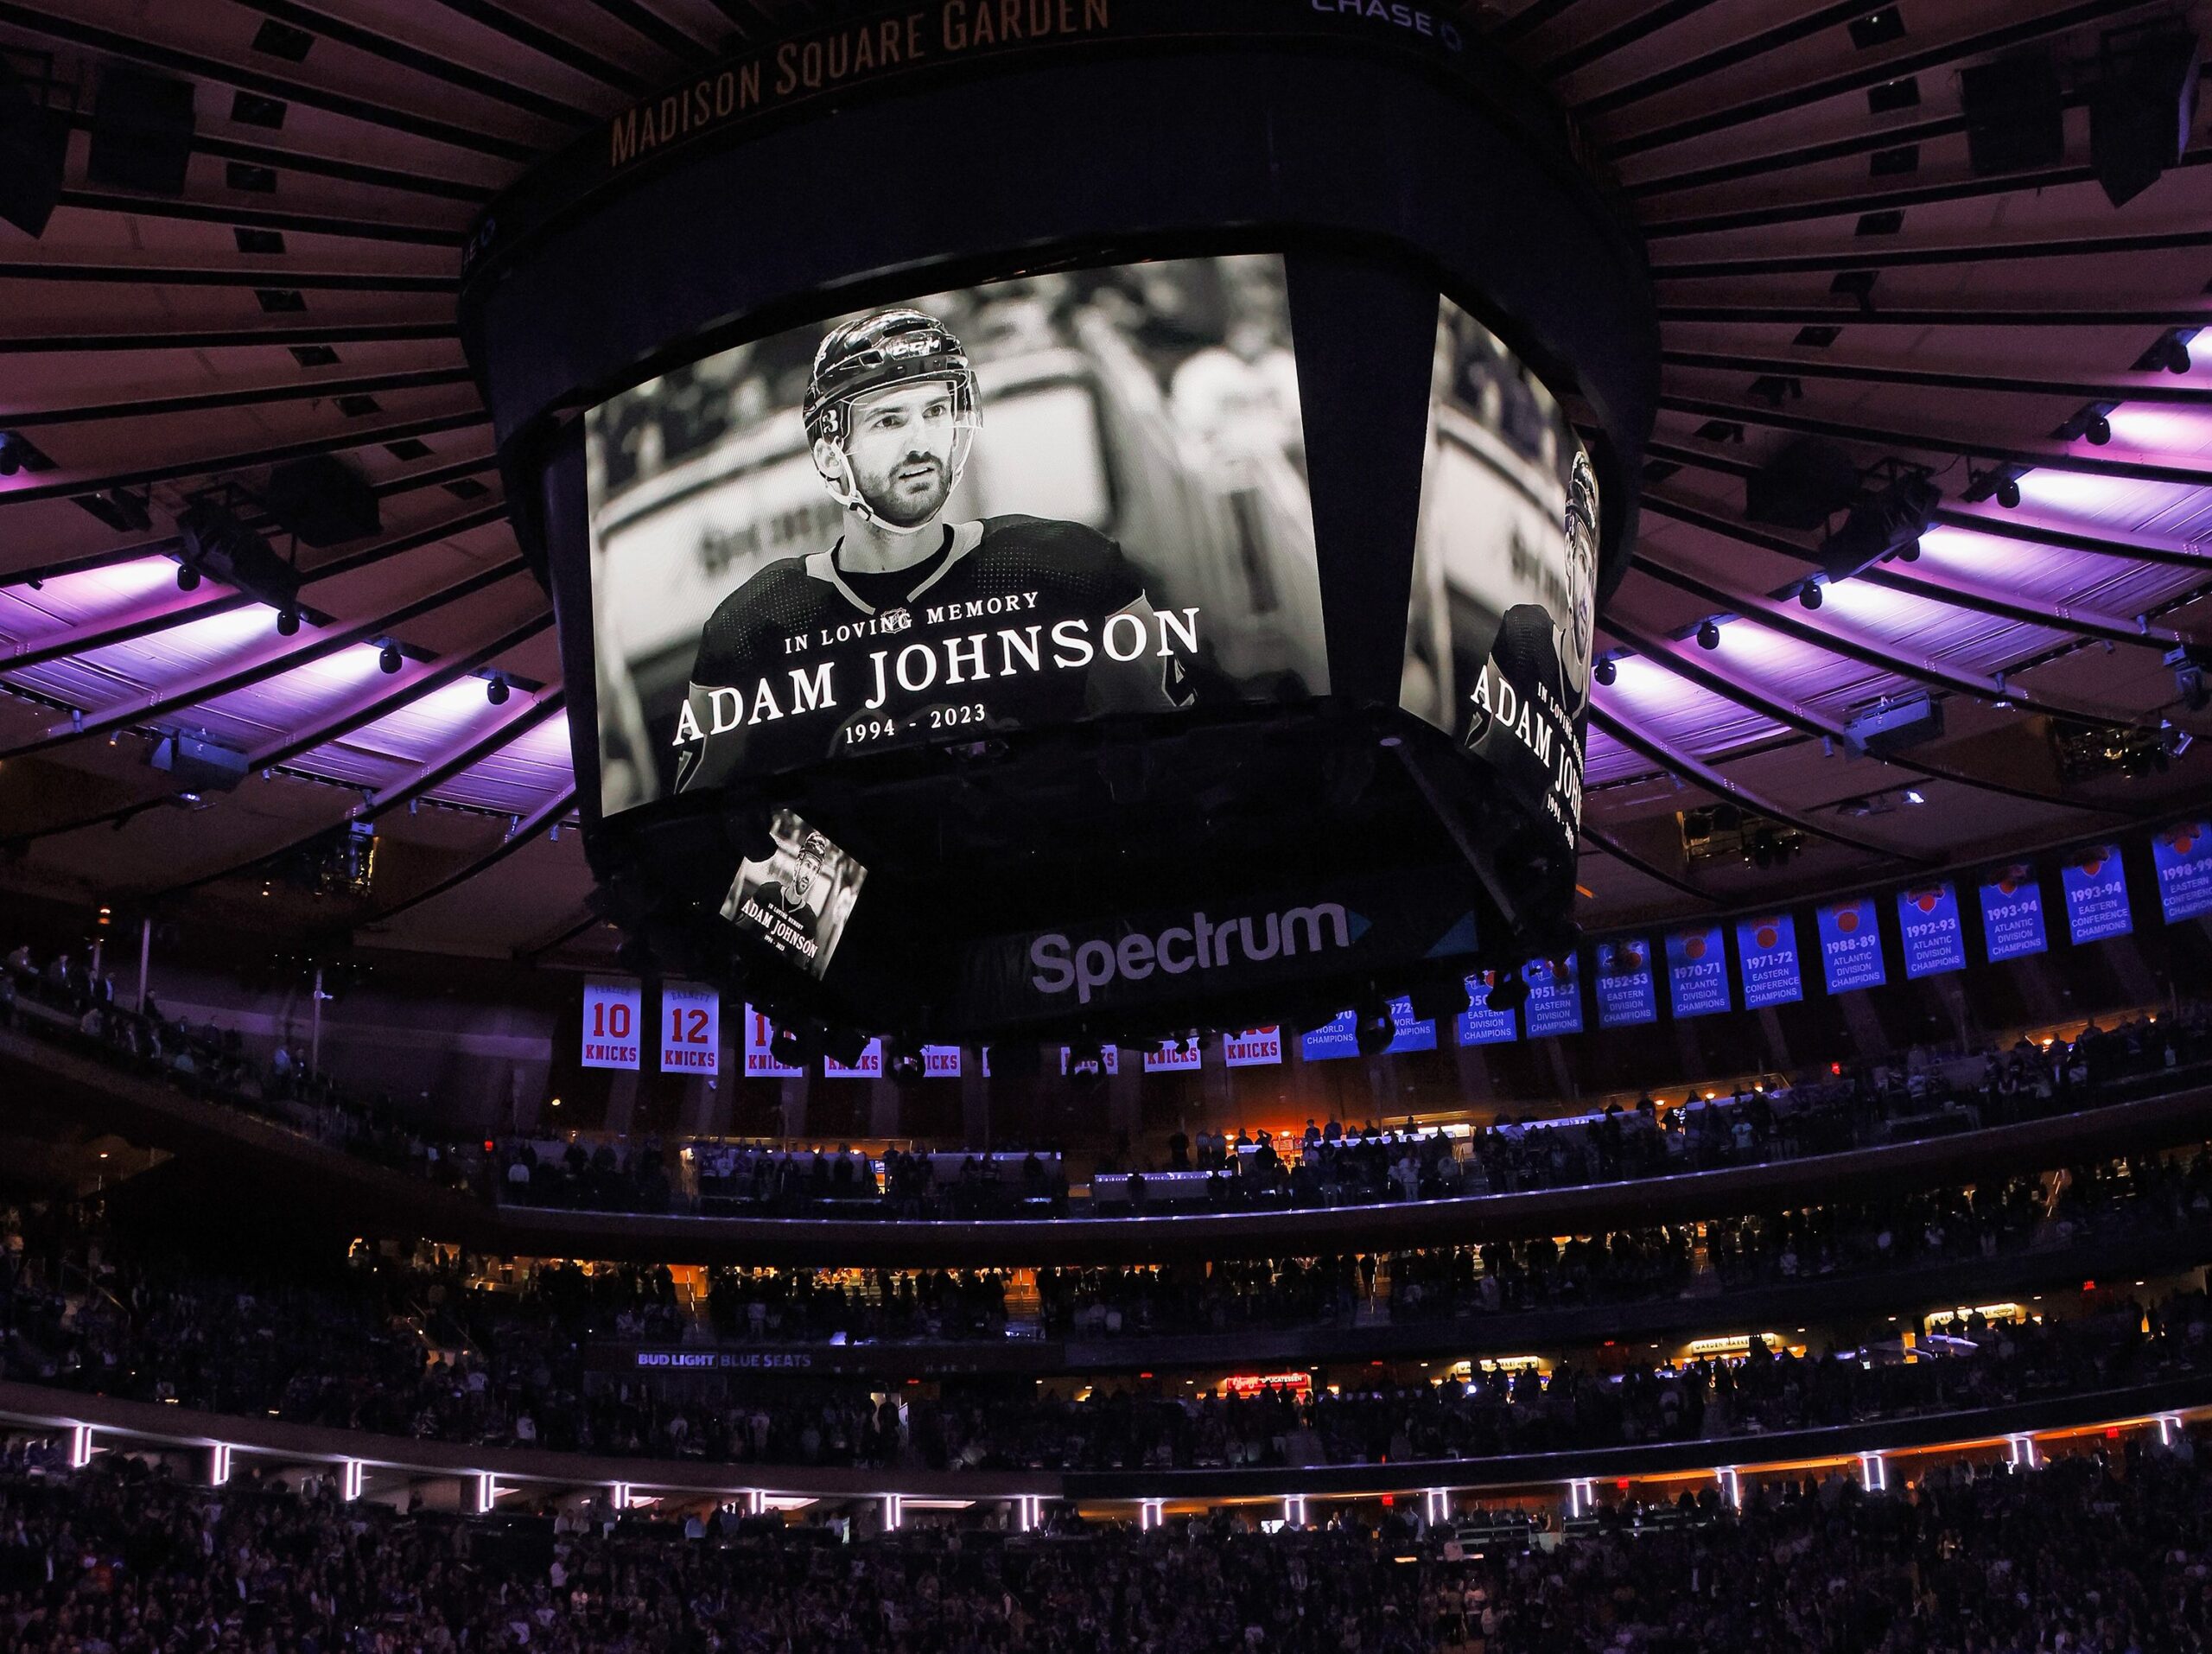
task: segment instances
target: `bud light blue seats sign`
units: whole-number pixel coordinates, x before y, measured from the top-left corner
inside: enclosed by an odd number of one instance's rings
[[[1796,1002],[1803,997],[1793,919],[1788,913],[1738,921],[1737,942],[1744,988],[1744,1003],[1746,1010]]]
[[[2062,868],[2062,880],[2072,941],[2077,945],[2131,932],[2132,922],[2123,863],[2118,846],[2103,845],[2070,857]]]
[[[1492,970],[1466,978],[1465,985],[1470,996],[1470,1008],[1456,1019],[1457,1042],[1462,1046],[1513,1042],[1518,1038],[1517,1016],[1514,1010],[1492,1011],[1487,1008],[1486,1000],[1502,974]]]
[[[1904,889],[1897,894],[1897,913],[1907,979],[1965,969],[1966,957],[1955,887],[1950,881]]]
[[[1980,890],[1986,958],[1992,963],[2044,952],[2048,947],[2040,879],[2031,865],[2017,864],[2001,869],[1982,881]]]
[[[1731,1010],[1732,1000],[1722,927],[1714,926],[1704,928],[1671,932],[1666,938],[1667,967],[1673,1016],[1682,1018]]]
[[[1657,1017],[1650,946],[1647,938],[1629,938],[1600,943],[1597,951],[1597,996],[1599,1027],[1613,1027],[1655,1022]]]
[[[2212,825],[2198,821],[2185,823],[2158,834],[2153,840],[2153,859],[2164,918],[2169,923],[2178,922],[2212,912]]]
[[[1817,910],[1817,922],[1827,991],[1832,994],[1882,985],[1886,979],[1877,913],[1872,899],[1865,897],[1823,906]]]
[[[1584,1026],[1580,979],[1576,957],[1571,954],[1560,958],[1529,960],[1522,969],[1531,989],[1525,1009],[1530,1038],[1581,1033]]]

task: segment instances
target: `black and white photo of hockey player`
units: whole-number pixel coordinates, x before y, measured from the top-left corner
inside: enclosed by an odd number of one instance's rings
[[[781,953],[818,978],[827,970],[866,878],[866,868],[792,811],[779,810],[770,819],[773,850],[763,860],[741,862],[721,909],[721,917],[760,935]]]
[[[1425,474],[1401,704],[1451,735],[1464,752],[1483,761],[1528,809],[1548,817],[1564,844],[1572,848],[1579,826],[1583,728],[1587,709],[1594,631],[1599,511],[1593,468],[1554,399],[1475,317],[1446,299],[1440,308],[1429,452]]]
[[[1330,687],[1283,262],[1273,255],[1235,255],[1039,274],[860,310],[720,351],[616,395],[586,415],[601,808],[609,814],[653,800],[912,744],[952,741],[1114,715],[1179,716],[1219,704],[1300,701]]]
[[[1111,540],[1081,524],[1015,515],[950,523],[943,515],[979,433],[975,374],[961,345],[933,315],[897,307],[831,329],[817,351],[803,414],[814,464],[845,515],[842,533],[823,551],[770,564],[722,601],[704,627],[678,728],[677,792],[719,785],[734,774],[784,768],[855,748],[1059,722],[1096,713],[1167,711],[1186,698],[1185,659],[1198,647],[1198,611],[1161,618],[1148,602],[1141,577]]]

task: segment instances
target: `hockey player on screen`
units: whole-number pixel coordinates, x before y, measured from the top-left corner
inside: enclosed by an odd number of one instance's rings
[[[1505,611],[1485,666],[1476,678],[1460,744],[1496,767],[1533,804],[1542,800],[1572,837],[1579,805],[1580,753],[1573,736],[1587,705],[1593,633],[1599,505],[1593,472],[1586,455],[1577,451],[1571,465],[1564,526],[1566,545],[1564,613],[1536,601],[1517,604]]]
[[[961,343],[934,316],[896,308],[833,328],[817,348],[802,411],[815,468],[848,514],[843,534],[827,550],[767,564],[721,601],[703,629],[677,733],[677,792],[880,747],[1049,724],[1096,713],[1168,709],[1187,700],[1185,659],[1196,646],[1197,610],[1156,615],[1137,572],[1112,540],[1080,524],[1014,515],[953,523],[940,518],[966,464],[981,424],[975,375]]]

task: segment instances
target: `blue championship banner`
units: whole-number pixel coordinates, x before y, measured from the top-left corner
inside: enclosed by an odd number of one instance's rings
[[[1745,1008],[1752,1009],[1800,1002],[1803,996],[1793,917],[1786,913],[1738,921],[1737,946],[1743,982]]]
[[[2201,820],[2180,824],[2156,835],[2153,841],[2153,859],[2164,915],[2170,924],[2212,913],[2212,826]]]
[[[1732,1002],[1722,926],[1715,925],[1701,928],[1670,932],[1666,938],[1667,967],[1672,1015],[1680,1019],[1732,1009]]]
[[[1929,886],[1906,888],[1897,894],[1897,912],[1905,970],[1908,980],[1966,968],[1966,951],[1955,886],[1948,881]]]
[[[2124,863],[2118,846],[2107,844],[2072,856],[2062,866],[2062,881],[2072,941],[2077,945],[2130,933],[2132,930],[2132,915],[2126,890]]]
[[[1529,960],[1522,969],[1531,989],[1525,1008],[1529,1036],[1534,1038],[1581,1033],[1584,1026],[1580,975],[1576,956],[1570,954],[1560,958]]]
[[[2032,865],[2014,864],[1986,877],[1980,887],[1986,956],[1992,964],[2045,951],[2048,946],[2039,877]]]
[[[1519,1037],[1518,1018],[1515,1010],[1491,1011],[1484,1002],[1501,976],[1497,970],[1486,970],[1465,979],[1470,999],[1469,1008],[1456,1019],[1457,1042],[1463,1046],[1514,1042]]]
[[[1821,906],[1816,915],[1827,989],[1831,994],[1883,985],[1886,978],[1876,907],[1871,896]]]
[[[1599,1025],[1603,1028],[1654,1023],[1657,1015],[1650,945],[1647,938],[1627,938],[1604,942],[1598,945],[1596,986]]]

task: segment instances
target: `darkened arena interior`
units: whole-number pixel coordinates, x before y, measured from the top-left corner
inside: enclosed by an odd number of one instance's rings
[[[2212,1642],[2212,149],[2198,107],[2212,9],[2171,0],[0,0],[0,1650],[61,1654],[2207,1654]]]

